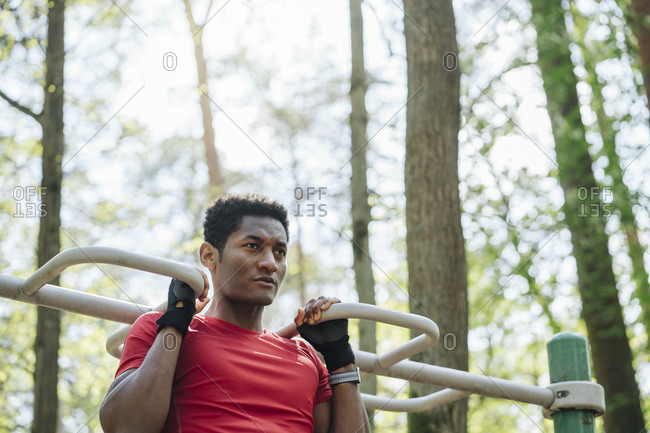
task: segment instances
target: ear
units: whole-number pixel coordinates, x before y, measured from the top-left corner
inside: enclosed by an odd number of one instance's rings
[[[217,270],[218,265],[219,261],[219,253],[217,249],[208,242],[204,242],[201,246],[199,252],[201,264],[213,272]]]

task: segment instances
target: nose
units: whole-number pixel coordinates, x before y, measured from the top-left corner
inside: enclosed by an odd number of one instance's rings
[[[277,266],[273,252],[271,248],[264,248],[259,252],[260,256],[258,262],[258,267],[265,270],[270,273],[277,271]]]

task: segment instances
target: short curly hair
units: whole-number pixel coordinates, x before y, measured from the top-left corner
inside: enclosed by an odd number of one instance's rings
[[[204,231],[204,240],[209,243],[217,249],[221,258],[228,238],[231,234],[239,229],[243,216],[268,216],[276,219],[284,226],[288,243],[289,237],[289,223],[286,208],[281,204],[263,195],[254,193],[228,194],[217,198],[214,202],[206,211],[205,218],[203,223]]]

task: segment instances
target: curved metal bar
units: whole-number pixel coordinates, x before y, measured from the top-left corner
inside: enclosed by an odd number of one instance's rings
[[[424,333],[423,334],[377,357],[375,361],[378,368],[384,368],[419,353],[427,348],[436,344],[439,338],[439,328],[431,319],[415,314],[396,311],[372,305],[360,303],[338,303],[330,306],[328,310],[322,312],[321,321],[325,321],[344,318],[354,318],[371,320],[407,328]],[[279,332],[285,332],[291,335],[291,324],[282,328]],[[295,327],[292,336],[296,335]]]
[[[553,390],[453,369],[435,366],[407,360],[411,356],[436,343],[439,338],[439,329],[433,321],[425,317],[365,304],[342,303],[333,305],[323,313],[321,321],[343,318],[367,319],[412,329],[424,333],[417,337],[381,355],[360,351],[355,351],[357,365],[366,372],[448,388],[426,396],[402,400],[363,395],[364,402],[371,408],[386,410],[411,412],[425,410],[463,398],[472,393],[535,404],[549,409],[555,399]],[[178,278],[188,283],[199,295],[203,289],[203,278],[195,268],[173,261],[108,247],[86,247],[63,251],[25,280],[0,274],[0,296],[29,303],[41,305],[100,318],[131,324],[141,315],[153,308],[45,284],[67,267],[83,263],[105,263],[123,266]],[[123,327],[107,339],[107,350],[111,355],[119,357],[122,344],[130,327]],[[293,323],[278,330],[279,335],[290,338],[298,333]],[[167,303],[163,303],[155,308],[162,311]]]
[[[58,286],[47,284],[31,296],[27,296],[20,290],[25,280],[10,276],[0,275],[0,296],[6,298],[32,304],[39,305],[98,318],[123,323],[131,324],[141,315],[151,310],[151,307],[101,296],[64,288]]]
[[[425,333],[378,357],[374,361],[379,368],[385,367],[407,358],[435,344],[439,337],[439,330],[436,324],[428,318],[410,313],[396,311],[372,305],[359,303],[336,303],[322,313],[321,321],[325,321],[346,318],[355,318],[373,320],[380,322],[408,328]],[[124,341],[126,334],[122,335],[122,330],[119,330],[109,336],[110,344],[107,340],[107,351],[118,359],[122,351],[118,348]],[[298,334],[295,325],[291,323],[279,329],[276,333],[284,338],[292,338]],[[156,310],[161,311],[158,306]]]
[[[427,410],[462,399],[470,395],[470,392],[454,390],[455,389],[445,389],[425,396],[406,399],[398,399],[382,397],[362,393],[363,402],[367,409],[371,409],[398,412],[418,412]]]
[[[123,344],[129,332],[133,325],[124,325],[114,332],[109,335],[106,341],[105,347],[108,353],[115,358],[120,359],[122,352]]]
[[[544,407],[549,407],[556,397],[551,389],[483,375],[474,374],[464,371],[421,363],[408,360],[403,360],[387,368],[378,368],[376,361],[377,354],[361,351],[355,351],[356,365],[366,372],[447,388],[493,397],[535,404]]]
[[[174,261],[111,247],[83,247],[68,249],[58,254],[36,271],[24,281],[21,287],[22,293],[28,296],[32,295],[67,268],[74,265],[88,263],[100,263],[117,265],[173,277],[184,281],[192,287],[197,297],[203,292],[204,286],[203,278],[196,268]]]
[[[129,332],[132,327],[132,323],[136,320],[132,320],[134,321],[126,326],[123,326],[108,336],[106,342],[106,349],[109,354],[120,360],[122,352],[123,344]],[[166,301],[153,308],[150,308],[149,311],[166,311],[167,305]]]

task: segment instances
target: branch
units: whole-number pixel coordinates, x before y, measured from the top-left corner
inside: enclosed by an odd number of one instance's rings
[[[213,0],[210,0],[210,2],[206,11],[205,17],[203,20],[203,24],[204,26],[207,22],[209,18],[209,15],[213,4]]]
[[[22,105],[10,97],[0,90],[0,96],[5,100],[12,106],[24,113],[35,119],[39,124],[41,120],[42,113],[36,114],[30,109]]]

